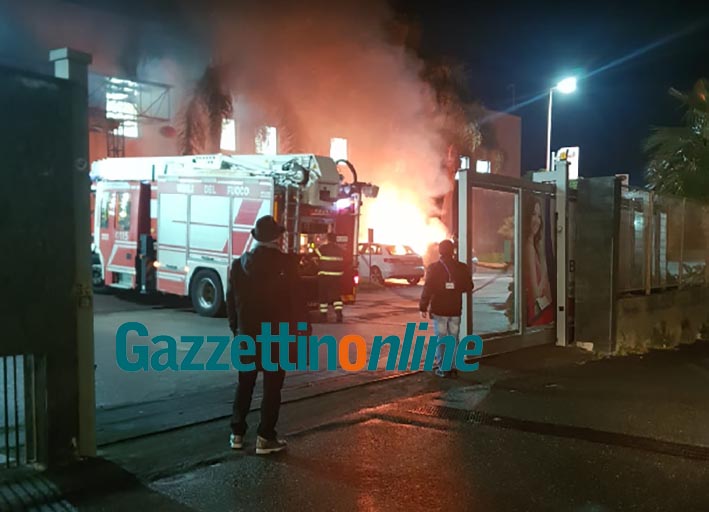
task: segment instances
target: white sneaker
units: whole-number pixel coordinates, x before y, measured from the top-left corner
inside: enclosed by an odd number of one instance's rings
[[[257,455],[262,455],[279,452],[284,450],[287,448],[287,444],[285,441],[277,439],[270,440],[257,435],[256,452]]]
[[[230,436],[229,442],[231,450],[232,449],[238,450],[243,448],[243,436],[232,434]]]

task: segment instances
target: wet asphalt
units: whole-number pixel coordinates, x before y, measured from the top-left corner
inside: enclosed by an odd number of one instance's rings
[[[659,351],[644,355],[598,360],[577,350],[540,347],[484,360],[480,371],[454,380],[440,380],[428,374],[417,374],[288,404],[282,409],[281,432],[289,442],[288,453],[264,457],[254,455],[254,433],[249,433],[244,451],[230,451],[226,446],[229,425],[222,420],[104,448],[102,455],[138,477],[139,484],[110,492],[74,497],[71,505],[82,510],[279,510],[347,511],[422,510],[619,511],[709,511],[709,343],[702,342],[674,351]]]

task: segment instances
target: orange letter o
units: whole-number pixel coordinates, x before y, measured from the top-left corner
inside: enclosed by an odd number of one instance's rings
[[[338,351],[339,355],[339,361],[342,368],[347,371],[360,371],[365,367],[366,361],[366,344],[362,336],[354,334],[349,334],[342,337],[339,343],[339,347]],[[351,363],[349,357],[349,344],[354,343],[357,349],[356,352],[356,359],[354,363]]]

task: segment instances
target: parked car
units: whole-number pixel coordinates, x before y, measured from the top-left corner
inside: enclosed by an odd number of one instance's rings
[[[94,289],[102,289],[104,286],[103,267],[98,253],[95,249],[93,242],[91,245],[92,277],[92,283]]]
[[[388,279],[394,278],[405,279],[412,285],[416,284],[423,278],[425,271],[422,257],[413,251],[410,247],[403,245],[372,244],[364,243],[358,246],[359,260],[359,273],[362,278],[370,278],[374,282],[382,284]]]

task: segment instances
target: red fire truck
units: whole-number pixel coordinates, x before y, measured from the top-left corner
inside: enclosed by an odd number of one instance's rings
[[[336,233],[338,242],[346,249],[347,259],[342,291],[345,302],[354,302],[358,280],[356,253],[360,199],[364,187],[355,180],[351,185],[343,183],[335,162],[329,158],[308,154],[267,156],[263,155],[225,155],[218,154],[171,157],[104,159],[93,163],[91,174],[95,184],[95,199],[93,233],[95,280],[108,287],[189,296],[196,311],[205,317],[223,314],[228,270],[234,258],[249,250],[254,242],[250,231],[259,217],[270,214],[287,228],[282,242],[284,251],[299,255],[301,272],[315,302],[317,268],[311,254],[330,232]]]

